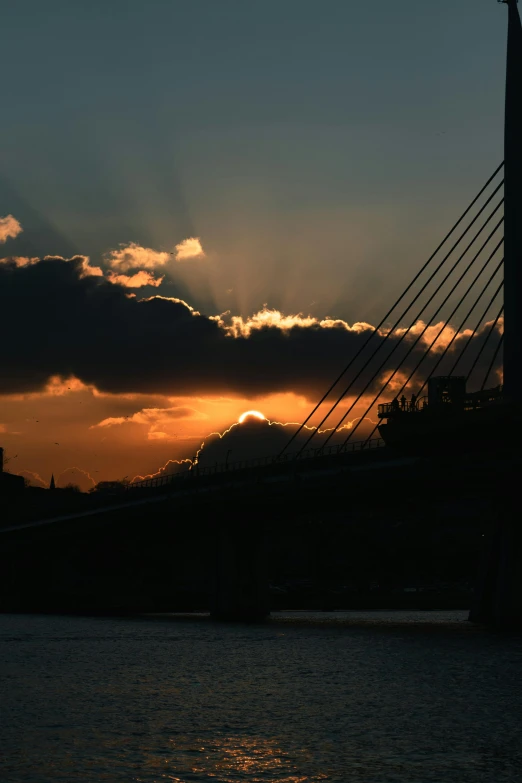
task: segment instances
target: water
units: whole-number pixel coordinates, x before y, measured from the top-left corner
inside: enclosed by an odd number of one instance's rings
[[[120,619],[0,615],[0,754],[1,783],[101,781],[158,782],[218,781],[380,783],[460,783],[522,781],[522,637],[496,634],[466,624],[464,612],[426,613],[284,613],[265,626],[218,625],[207,619],[159,617]]]

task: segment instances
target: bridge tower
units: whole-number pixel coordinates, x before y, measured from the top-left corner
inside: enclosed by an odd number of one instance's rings
[[[520,352],[522,341],[522,100],[522,27],[516,0],[502,0],[508,7],[508,41],[507,50],[504,140],[505,152],[504,181],[504,367],[504,397],[507,402],[516,404],[522,402],[522,366]]]
[[[508,32],[506,76],[504,146],[504,324],[503,392],[505,402],[514,409],[513,425],[518,429],[518,407],[522,402],[522,365],[520,353],[522,342],[522,103],[520,99],[522,92],[522,26],[516,0],[498,0],[508,6]],[[499,499],[499,516],[497,528],[488,543],[478,582],[474,606],[470,613],[470,620],[501,626],[522,627],[522,528],[520,524],[518,478],[519,459],[510,468],[506,467],[503,486]]]

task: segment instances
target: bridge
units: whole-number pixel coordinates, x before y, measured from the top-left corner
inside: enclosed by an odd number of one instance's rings
[[[242,475],[240,471],[213,476],[211,481],[184,480],[185,490],[149,486],[114,498],[96,498],[100,505],[4,528],[0,536],[0,608],[6,611],[65,611],[104,612],[206,610],[211,609],[216,616],[252,619],[275,607],[274,596],[267,593],[268,584],[306,578],[314,582],[313,602],[324,592],[323,606],[331,606],[332,594],[347,583],[355,589],[354,600],[379,609],[388,596],[368,592],[369,582],[394,586],[396,568],[410,583],[425,582],[442,562],[444,578],[451,581],[464,570],[471,581],[484,533],[490,537],[490,520],[498,513],[495,488],[505,470],[510,470],[509,455],[499,455],[492,475],[489,461],[478,455],[442,460],[437,456],[406,456],[381,447],[331,464],[323,458],[300,463],[300,470]],[[434,494],[433,483],[442,488]]]
[[[107,494],[82,500],[84,507],[57,514],[36,509],[4,526],[0,537],[4,545],[4,590],[24,606],[27,595],[18,576],[20,562],[43,580],[40,559],[43,551],[62,576],[55,587],[65,604],[64,590],[73,550],[81,571],[89,574],[85,551],[101,573],[105,587],[111,582],[109,561],[96,552],[100,541],[107,544],[122,580],[132,565],[143,564],[144,550],[155,560],[143,532],[149,527],[157,531],[154,549],[172,546],[177,534],[191,547],[204,533],[213,543],[213,554],[206,553],[215,615],[257,617],[268,612],[265,570],[266,538],[286,519],[298,520],[300,515],[335,516],[354,498],[393,516],[405,496],[418,498],[420,518],[435,513],[434,488],[447,498],[468,497],[489,514],[490,526],[471,618],[493,624],[522,624],[521,533],[516,518],[519,422],[522,399],[522,208],[522,109],[519,98],[522,81],[522,30],[516,0],[503,0],[509,7],[504,160],[493,172],[433,252],[339,373],[279,454],[258,460],[220,465],[193,464],[184,472],[155,476],[130,484],[116,497]],[[379,421],[367,438],[359,439],[361,422],[371,416]],[[363,410],[358,423],[347,431],[343,428],[348,417]],[[386,493],[386,511],[374,495]],[[503,356],[503,380],[495,378]],[[130,526],[136,539],[127,540]]]

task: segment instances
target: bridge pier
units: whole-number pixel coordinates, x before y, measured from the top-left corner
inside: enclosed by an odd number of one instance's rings
[[[474,622],[484,623],[501,628],[522,628],[522,529],[515,496],[515,492],[511,490],[499,515],[498,521],[489,543],[487,541],[480,570],[474,602],[468,619]]]
[[[267,557],[263,522],[250,514],[246,514],[239,520],[220,520],[216,527],[211,579],[211,616],[218,620],[259,621],[265,619],[270,613],[267,569],[266,564]]]

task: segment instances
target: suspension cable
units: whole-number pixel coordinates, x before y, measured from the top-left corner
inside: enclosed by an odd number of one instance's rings
[[[493,253],[472,282],[444,324],[421,357],[399,391],[396,395],[397,398],[404,390],[417,372],[421,364],[430,353],[434,345],[437,341],[480,277],[493,257]],[[413,344],[410,349],[399,365],[388,379],[374,398],[357,424],[350,432],[342,445],[345,445],[359,427],[361,423],[371,410],[402,365],[414,346]],[[473,311],[490,284],[498,272],[503,263],[503,258],[501,260],[485,285],[465,319],[466,320]],[[449,344],[451,345],[462,326],[456,332]],[[419,396],[425,386],[425,382],[424,384],[417,396]],[[370,438],[377,428],[378,424],[371,433]],[[444,350],[443,357],[447,351],[449,346]]]
[[[504,165],[503,160],[464,212],[443,239],[438,246],[393,305],[358,350],[310,413],[285,445],[276,459],[280,458],[310,420],[360,355],[374,336],[386,322],[389,317],[420,277],[447,241],[478,201]],[[461,235],[450,251],[449,256],[466,234],[504,183],[503,179],[485,203],[479,212]]]
[[[323,448],[341,425],[368,388],[421,317],[425,310],[431,303],[442,287],[457,267],[480,234],[503,203],[502,199],[481,228],[429,298],[396,343],[391,352],[386,356],[365,386],[351,404],[336,426],[328,436],[322,445]],[[355,376],[317,427],[307,439],[297,455],[301,453],[316,434],[327,419],[346,395],[368,365],[373,359],[380,348],[386,343],[398,324],[396,323],[392,330],[388,332],[382,342]],[[482,245],[466,270],[465,274],[487,245],[502,223],[502,217]],[[502,239],[488,260],[489,262],[502,242]],[[422,290],[412,303],[414,304]],[[457,285],[461,282],[459,278]],[[454,288],[449,294],[453,293]],[[435,315],[430,320],[434,319]]]

